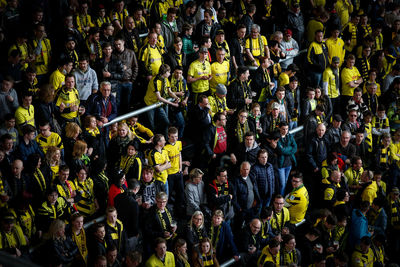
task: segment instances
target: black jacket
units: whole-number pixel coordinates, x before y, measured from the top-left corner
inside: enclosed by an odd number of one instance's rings
[[[122,63],[115,55],[111,55],[111,59],[108,63],[106,62],[104,57],[96,61],[95,68],[96,72],[99,82],[104,81],[108,81],[113,84],[117,84],[119,82],[123,80],[124,70],[123,64]],[[111,77],[107,78],[103,77],[103,69],[104,71],[106,67],[109,73],[111,73]]]
[[[272,93],[270,87],[271,77],[271,75],[269,80],[268,81],[265,77],[264,71],[261,66],[259,67],[258,67],[254,74],[252,78],[251,86],[257,94],[255,99],[258,100],[260,96],[263,89],[266,88],[267,92],[267,97],[270,98],[272,97]],[[267,70],[266,70],[266,71],[270,72]]]
[[[311,166],[312,170],[317,168],[321,169],[322,163],[327,157],[328,152],[329,144],[325,135],[321,138],[318,138],[315,134],[314,136],[308,144],[306,148],[306,157],[308,162]]]
[[[117,195],[114,199],[114,205],[117,210],[118,217],[122,222],[125,228],[128,238],[138,235],[139,225],[139,206],[133,195],[127,192]]]
[[[184,69],[188,65],[187,62],[186,54],[182,51],[181,52],[182,58],[181,63],[180,65],[177,59],[177,54],[175,50],[176,49],[170,49],[169,52],[163,55],[164,59],[164,63],[169,65],[171,69],[171,73],[177,66],[182,66]]]
[[[241,176],[239,176],[234,179],[233,179],[232,183],[234,190],[235,197],[234,198],[233,204],[235,208],[236,211],[243,210],[247,210],[248,188],[246,182]],[[259,207],[260,201],[260,197],[257,186],[256,181],[251,179],[250,175],[246,178],[251,180],[252,185],[253,183],[253,187],[254,199]]]
[[[245,107],[246,107],[245,100],[247,98],[252,98],[252,91],[247,81],[243,82],[241,82],[237,79],[235,79],[229,86],[228,92],[227,95],[227,103],[229,108],[232,109],[237,109],[237,112]]]

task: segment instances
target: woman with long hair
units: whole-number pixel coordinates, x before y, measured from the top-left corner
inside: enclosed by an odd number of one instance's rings
[[[126,153],[126,149],[128,145],[135,137],[125,122],[120,122],[118,125],[118,135],[115,137],[111,139],[107,152],[108,155],[113,155],[109,157],[108,158],[108,165],[110,168],[114,168],[119,158]],[[136,138],[135,140],[140,143]]]
[[[63,163],[61,159],[61,149],[55,146],[49,146],[47,152],[45,156],[45,161],[41,168],[42,172],[45,177],[46,180],[49,181],[49,184],[52,184],[58,175],[59,173],[59,168]]]
[[[187,252],[187,244],[185,240],[183,239],[178,239],[175,243],[174,250],[175,262],[175,266],[178,267],[190,267],[189,260]]]
[[[76,244],[72,241],[70,237],[65,235],[65,222],[61,220],[57,219],[51,223],[49,230],[47,234],[47,240],[48,238],[46,249],[43,253],[46,253],[46,258],[49,264],[52,266],[60,265],[65,266],[72,266],[72,263],[78,251]]]
[[[74,145],[72,155],[72,161],[70,162],[71,172],[71,173],[75,173],[78,168],[83,166],[88,167],[90,166],[90,159],[88,155],[87,154],[87,144],[86,142],[81,140],[77,140]]]
[[[65,129],[65,136],[63,137],[64,151],[64,159],[69,165],[72,160],[72,154],[75,142],[79,139],[81,139],[79,137],[82,132],[81,128],[80,127],[77,123],[71,122],[66,124]]]
[[[143,163],[141,156],[140,158],[140,153],[138,149],[137,143],[133,141],[132,141],[130,142],[129,142],[126,148],[126,153],[122,156],[121,156],[119,161],[117,164],[116,168],[120,169],[126,174],[129,179],[135,179],[140,180],[141,176],[142,169]]]
[[[34,103],[35,113],[35,120],[38,122],[45,121],[49,121],[52,131],[61,134],[61,129],[54,115],[55,113],[55,102],[54,104],[55,92],[54,87],[50,84],[44,84],[40,89],[38,95],[39,98],[37,102]]]
[[[188,244],[188,246],[190,256],[193,251],[193,250],[197,249],[199,244],[200,240],[208,236],[206,228],[204,225],[204,216],[202,212],[200,211],[195,211],[192,216],[190,221],[186,229],[185,238]]]
[[[200,242],[199,247],[199,251],[194,251],[193,256],[193,266],[196,267],[202,267],[209,266],[218,267],[220,266],[215,253],[212,245],[211,244],[211,240],[208,238],[203,238]]]

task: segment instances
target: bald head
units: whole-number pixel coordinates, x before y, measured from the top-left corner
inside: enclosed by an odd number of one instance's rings
[[[258,219],[257,218],[253,219],[250,223],[250,227],[251,231],[253,234],[257,234],[261,229],[261,221]]]
[[[12,173],[15,177],[20,178],[23,168],[23,162],[21,160],[17,159],[18,160],[14,160],[12,164]]]

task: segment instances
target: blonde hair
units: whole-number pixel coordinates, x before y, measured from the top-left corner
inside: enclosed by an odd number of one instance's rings
[[[45,156],[47,162],[50,163],[54,160],[52,159],[54,155],[57,151],[60,151],[61,153],[61,149],[58,147],[54,146],[50,146],[49,148],[48,146],[47,152]],[[55,164],[58,165],[60,164],[60,160]]]
[[[199,228],[202,229],[204,226],[204,213],[203,215],[202,211],[195,211],[191,217],[191,219],[189,223],[191,229],[192,227],[193,229],[193,218],[194,218],[200,215],[202,218],[202,223]]]
[[[51,224],[49,228],[49,230],[47,234],[47,238],[50,239],[61,239],[65,240],[65,234],[63,237],[59,237],[57,236],[57,232],[64,227],[65,229],[65,222],[59,219],[55,219]]]
[[[223,220],[224,218],[224,214],[222,210],[215,210],[213,214],[213,216],[222,217]]]
[[[128,136],[130,140],[132,140],[136,137],[135,136],[132,132],[129,127],[126,123],[127,122],[119,122],[118,125],[118,130],[122,129],[120,128],[124,128],[126,129],[128,133],[127,136]]]
[[[65,127],[65,136],[69,138],[73,138],[77,133],[81,133],[82,131],[78,124],[73,122],[69,122]]]
[[[86,153],[87,147],[87,143],[81,140],[79,140],[75,142],[73,149],[72,155],[74,158],[78,158],[82,157],[83,154]]]

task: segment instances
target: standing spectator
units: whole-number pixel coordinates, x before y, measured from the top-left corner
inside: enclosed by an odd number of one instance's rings
[[[31,39],[30,46],[30,50],[34,57],[34,61],[33,63],[36,67],[38,83],[41,84],[44,80],[49,71],[49,66],[51,62],[51,55],[52,49],[50,41],[46,36],[45,24],[39,23],[35,25],[34,33],[34,37],[32,41]]]
[[[206,47],[202,47],[199,51],[198,55],[198,59],[191,63],[188,71],[187,82],[191,84],[192,92],[192,97],[195,103],[199,103],[198,98],[200,94],[208,94],[209,88],[209,82],[212,78],[211,72],[211,68],[210,64],[206,59],[208,53],[208,49]]]
[[[44,155],[38,144],[35,140],[36,128],[30,125],[26,125],[21,129],[22,136],[18,145],[18,158],[19,158],[25,162],[27,161],[29,155],[35,153],[40,154],[38,155],[44,156]]]
[[[325,95],[330,99],[332,106],[332,110],[336,111],[336,112],[340,110],[340,90],[339,92],[340,84],[340,80],[339,76],[340,72],[339,73],[340,58],[336,56],[333,56],[331,60],[331,64],[324,70],[322,80],[322,89]]]
[[[0,131],[0,137],[6,134],[7,134],[11,135],[13,140],[14,146],[17,146],[19,141],[19,134],[16,128],[15,127],[15,119],[14,114],[9,113],[4,115],[4,124],[1,126]]]
[[[124,68],[122,63],[113,53],[112,55],[113,49],[111,43],[104,43],[102,47],[103,57],[96,61],[96,67],[97,77],[99,81],[109,81],[111,84],[112,93],[116,94],[116,101],[117,109],[119,110],[121,103],[121,93],[122,89],[121,87],[121,83],[123,79],[124,72]]]
[[[156,123],[160,133],[167,134],[167,129],[169,124],[168,111],[168,104],[174,107],[179,107],[179,98],[172,92],[169,80],[168,79],[170,75],[171,71],[170,67],[164,63],[160,68],[158,74],[152,78],[148,84],[146,94],[144,98],[144,103],[148,106],[152,105],[158,102],[161,102],[167,105],[161,106],[155,109],[149,110],[147,113],[148,121],[150,125],[150,130],[155,131],[156,129]],[[172,101],[168,100],[169,96],[175,99]]]
[[[286,56],[287,57],[295,57],[298,55],[299,51],[299,46],[297,42],[293,37],[292,39],[292,30],[288,29],[285,30],[285,31],[283,40],[280,42],[280,46],[282,50],[282,51]],[[288,66],[292,64],[293,63],[293,59],[286,59],[286,60],[281,63],[280,63],[283,70],[286,70]]]
[[[65,85],[65,76],[70,73],[73,67],[73,61],[67,58],[61,58],[58,63],[57,65],[57,69],[50,75],[49,82],[54,88],[56,92],[60,89]]]
[[[318,29],[315,33],[314,41],[313,41],[308,48],[307,57],[307,61],[310,68],[309,72],[310,76],[310,81],[313,86],[322,86],[322,76],[324,71],[328,65],[329,61],[328,60],[329,56],[328,53],[328,49],[323,39],[323,31]]]
[[[302,48],[303,45],[303,38],[305,30],[303,14],[300,9],[300,4],[296,3],[294,3],[290,8],[287,17],[287,28],[292,29],[293,31],[293,37]]]
[[[278,167],[279,179],[278,192],[283,195],[285,191],[287,181],[291,170],[293,165],[296,166],[296,159],[294,155],[297,151],[297,145],[293,137],[289,132],[288,128],[288,124],[282,121],[279,125],[280,135],[281,135],[280,139],[278,143],[278,152],[279,156],[278,161]]]
[[[303,182],[303,173],[297,172],[292,175],[292,179],[291,179],[293,191],[288,194],[285,198],[285,205],[288,209],[290,214],[290,223],[294,225],[303,221],[305,217],[309,204],[309,195],[307,190]]]
[[[139,240],[139,235],[140,229],[139,222],[141,217],[139,211],[139,204],[136,199],[136,195],[140,189],[140,184],[138,180],[134,179],[130,179],[127,181],[128,189],[122,193],[117,195],[114,199],[114,204],[118,214],[118,218],[120,219],[122,223],[125,227],[127,238],[127,246],[126,250],[129,251],[135,250],[138,244]]]
[[[275,182],[273,166],[268,162],[268,152],[264,149],[260,149],[257,154],[257,163],[252,166],[249,175],[251,179],[256,183],[258,191],[260,196],[261,204],[262,208],[269,206],[272,196],[275,191]]]
[[[246,52],[245,47],[246,39],[245,41],[246,31],[246,26],[242,24],[237,25],[236,37],[231,40],[230,45],[232,62],[233,66],[233,70],[237,71],[239,66],[241,66],[245,65],[245,58]]]
[[[176,19],[177,9],[172,7],[168,9],[167,14],[165,19],[163,19],[161,23],[162,33],[164,40],[166,51],[169,51],[169,49],[172,49],[172,44],[173,46],[174,40],[178,34],[178,29]]]
[[[153,267],[162,266],[171,267],[175,266],[175,261],[174,254],[171,252],[167,251],[167,242],[164,238],[158,237],[160,238],[155,239],[154,244],[155,242],[155,253],[151,255],[151,257],[147,260],[146,265],[146,267]]]
[[[344,45],[344,41],[339,37],[340,35],[340,27],[336,26],[332,28],[330,33],[331,33],[330,37],[326,40],[326,45],[328,49],[329,61],[329,62],[331,66],[333,62],[333,58],[335,57],[339,58],[339,67],[343,64],[344,60],[345,52]]]
[[[80,100],[78,91],[75,88],[75,79],[72,74],[68,74],[65,81],[65,85],[58,91],[55,99],[56,111],[59,115],[59,121],[63,128],[68,122],[74,122],[79,124],[79,115],[84,114],[85,108],[80,105]]]
[[[260,26],[256,24],[253,24],[251,28],[251,32],[248,36],[245,43],[246,54],[249,60],[248,65],[252,66],[256,66],[258,67],[260,65],[259,58],[264,56],[268,58],[270,58],[269,48],[268,47],[268,43],[265,37],[261,35],[260,30]]]
[[[102,127],[104,123],[105,124],[113,120],[117,115],[117,108],[115,98],[111,93],[111,83],[106,81],[105,81],[100,84],[100,89],[97,93],[92,95],[88,102],[88,114],[96,117],[98,127]]]
[[[106,221],[105,226],[106,234],[105,238],[106,242],[110,247],[115,246],[117,250],[118,254],[118,258],[121,259],[125,256],[126,251],[127,239],[126,232],[125,228],[123,224],[117,217],[117,212],[114,206],[107,208],[106,213]]]
[[[368,226],[368,221],[366,215],[368,211],[370,208],[370,203],[367,201],[362,201],[359,209],[354,209],[352,213],[350,225],[349,244],[352,247],[359,245],[363,237],[366,236],[371,237],[373,233],[373,229],[372,232],[371,232]]]
[[[232,82],[231,82],[228,90],[227,99],[228,106],[230,109],[243,110],[250,111],[250,107],[252,102],[253,94],[250,85],[249,81],[250,73],[249,68],[245,66],[240,66],[237,71],[237,78]]]
[[[130,17],[125,18],[125,23],[123,28],[119,33],[117,37],[121,37],[123,38],[125,42],[126,48],[131,50],[138,54],[140,49],[141,41],[139,38],[139,34],[138,30],[135,26],[135,23],[134,18]]]
[[[195,212],[197,211],[201,211],[201,207],[206,203],[206,197],[205,192],[204,183],[202,179],[204,173],[199,169],[198,168],[194,168],[190,173],[189,178],[190,179],[186,184],[185,188],[186,206],[186,213],[189,217],[190,216]]]
[[[122,81],[120,84],[121,92],[121,108],[120,113],[126,113],[129,111],[132,95],[132,88],[133,84],[136,80],[138,73],[138,64],[135,53],[132,50],[125,48],[125,41],[121,38],[116,38],[114,43],[115,49],[114,53],[121,62],[122,62],[124,71]]]
[[[250,176],[249,177],[251,164],[247,161],[243,161],[240,166],[240,175],[233,180],[233,184],[234,192],[235,197],[233,203],[235,210],[235,222],[236,230],[241,230],[245,224],[250,222],[250,220],[254,218],[258,215],[260,208],[261,200],[258,192],[258,188],[255,179]]]
[[[224,167],[219,167],[216,171],[216,178],[210,182],[207,188],[207,198],[209,205],[212,210],[222,210],[225,215],[225,220],[230,221],[234,216],[233,201],[234,191],[234,187],[229,184],[227,171]]]
[[[27,125],[35,126],[34,107],[32,104],[32,93],[28,91],[25,91],[22,95],[21,100],[21,104],[17,109],[15,112],[15,116],[17,128],[19,129],[20,135],[21,133],[21,128]]]
[[[342,91],[341,101],[342,103],[342,107],[344,107],[352,96],[353,96],[355,88],[357,88],[363,81],[363,79],[357,68],[353,65],[355,65],[355,56],[351,54],[349,54],[346,59],[346,66],[342,69],[341,73]]]
[[[89,59],[86,55],[82,55],[79,60],[78,68],[74,70],[73,74],[75,78],[76,82],[76,89],[78,90],[81,102],[87,107],[87,101],[90,95],[98,93],[98,81],[96,72],[89,66]]]
[[[17,93],[15,89],[13,89],[14,80],[9,76],[5,76],[3,80],[1,85],[0,98],[0,120],[2,121],[4,120],[4,116],[9,113],[14,113],[15,111],[18,107],[18,98]]]

